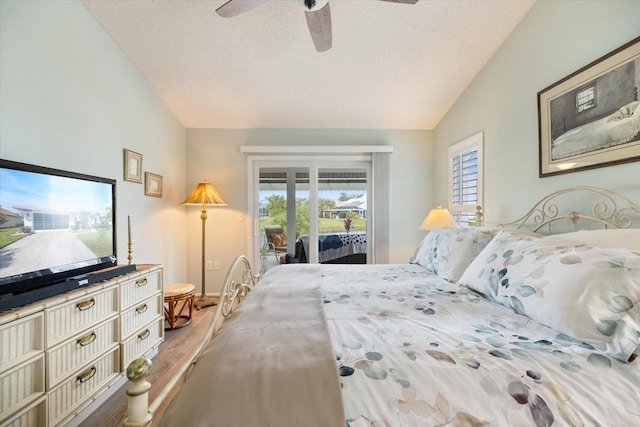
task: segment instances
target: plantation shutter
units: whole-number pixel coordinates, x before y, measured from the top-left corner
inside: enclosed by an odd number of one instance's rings
[[[482,133],[479,133],[449,148],[449,156],[450,160],[449,169],[449,180],[450,186],[449,191],[450,197],[449,204],[449,208],[456,223],[460,226],[466,226],[475,225],[476,220],[475,216],[476,206],[481,205],[482,201],[481,195],[482,189],[481,184],[482,180],[481,159]]]

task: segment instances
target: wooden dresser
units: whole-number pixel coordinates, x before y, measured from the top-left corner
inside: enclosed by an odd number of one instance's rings
[[[163,270],[161,265],[138,265],[136,271],[91,285],[0,314],[0,426],[49,426],[78,424],[126,381],[125,370],[130,361],[144,354],[153,357],[164,338],[163,293]]]

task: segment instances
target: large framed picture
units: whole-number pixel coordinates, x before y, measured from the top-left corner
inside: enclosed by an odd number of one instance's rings
[[[539,176],[543,177],[629,162],[640,161],[640,36],[630,42],[544,89],[538,93],[539,137]]]

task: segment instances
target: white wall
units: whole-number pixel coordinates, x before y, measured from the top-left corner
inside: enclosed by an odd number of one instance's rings
[[[514,219],[525,213],[532,203],[544,195],[557,189],[578,185],[591,185],[604,187],[620,192],[636,201],[640,200],[640,166],[638,162],[543,178],[538,178],[538,135],[537,92],[547,87],[593,61],[640,35],[640,2],[636,1],[538,1],[529,13],[434,130],[435,150],[435,195],[439,201],[447,198],[447,147],[480,130],[485,130],[485,143],[484,158],[485,184],[484,207],[486,220],[496,222]]]
[[[81,3],[76,1],[23,1],[1,0],[0,8],[0,156],[5,159],[117,179],[118,258],[120,263],[127,263],[127,215],[131,215],[134,263],[163,263],[166,281],[185,281],[186,274],[185,208],[178,205],[185,195],[185,131],[134,67]],[[163,199],[144,196],[144,185],[123,181],[123,151],[124,147],[143,154],[143,170],[163,175]]]
[[[248,209],[247,190],[247,155],[240,153],[241,145],[392,145],[395,151],[391,155],[390,263],[406,263],[411,253],[424,234],[418,229],[428,210],[435,203],[431,192],[432,160],[432,131],[372,130],[203,130],[189,129],[187,133],[187,187],[191,188],[204,179],[215,184],[229,207],[208,209],[206,259],[221,261],[221,271],[206,272],[207,291],[216,293],[221,285],[226,269],[237,255],[248,253],[247,215]],[[199,209],[193,207],[188,213],[188,252],[190,280],[199,283],[201,260],[201,223],[199,219]]]

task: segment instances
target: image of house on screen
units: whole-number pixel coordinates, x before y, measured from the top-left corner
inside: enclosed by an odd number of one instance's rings
[[[32,232],[45,231],[78,230],[92,228],[103,224],[104,218],[100,213],[96,212],[79,211],[73,212],[65,212],[20,206],[14,208],[22,215],[24,223],[24,227],[30,227]]]

